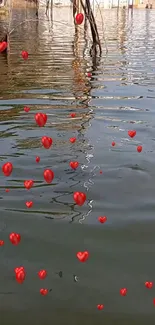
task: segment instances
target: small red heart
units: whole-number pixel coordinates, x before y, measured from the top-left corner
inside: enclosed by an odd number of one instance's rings
[[[102,174],[103,172],[102,173],[101,169],[99,173]]]
[[[79,165],[80,164],[76,161],[73,162],[72,160],[70,163],[70,167],[73,169],[77,169]]]
[[[29,209],[30,208],[33,206],[33,202],[31,201],[28,202],[27,200],[26,205]]]
[[[70,138],[70,142],[73,143],[76,141],[76,137],[72,137],[74,138]]]
[[[125,296],[127,295],[127,288],[124,288],[120,289],[120,295]]]
[[[74,200],[75,201],[77,205],[81,206],[85,203],[86,199],[86,194],[82,192],[74,192],[73,196]]]
[[[98,304],[97,307],[98,310],[102,310],[104,307],[104,305],[102,304]]]
[[[4,240],[0,240],[0,246],[3,246],[4,244]]]
[[[9,189],[5,189],[5,191],[7,194],[10,190]]]
[[[145,287],[149,289],[151,289],[153,286],[153,282],[151,282],[147,281],[146,283],[145,281]]]
[[[112,145],[113,146],[117,145],[116,144],[113,140]]]
[[[155,305],[155,297],[153,300],[153,304]]]
[[[47,275],[47,271],[45,270],[40,270],[38,273],[39,278],[41,279],[45,279]]]
[[[1,53],[7,49],[7,42],[3,41],[4,42],[0,42],[0,53]]]
[[[142,146],[137,146],[137,152],[139,152],[139,154],[142,150],[143,149]]]
[[[92,76],[92,75],[89,71],[87,74],[88,79],[89,78],[93,77]]]
[[[44,147],[44,148],[49,149],[51,146],[53,142],[52,138],[45,136],[43,137],[42,137],[41,141]]]
[[[47,121],[47,115],[43,113],[38,113],[36,114],[35,115],[35,120],[38,125],[38,126],[42,127],[45,126],[45,125]]]
[[[135,137],[136,133],[136,131],[134,130],[130,130],[129,129],[128,134],[131,138]]]
[[[107,221],[107,217],[105,216],[102,216],[98,217],[99,222],[101,223],[105,223]]]
[[[33,180],[26,180],[24,183],[25,188],[29,190],[33,185],[34,184]]]
[[[24,282],[26,275],[24,270],[22,269],[20,269],[16,274],[16,281],[21,284]]]
[[[84,262],[88,259],[89,255],[88,251],[83,251],[85,252],[78,252],[76,255],[79,260],[79,261]]]
[[[24,60],[27,60],[29,55],[27,51],[22,51],[21,54]]]
[[[73,118],[75,118],[76,114],[77,113],[72,113],[69,115]]]
[[[24,107],[24,111],[28,113],[30,110],[30,108],[26,106]]]
[[[39,163],[40,161],[40,157],[38,155],[36,158],[36,162]]]
[[[48,294],[48,289],[46,289],[42,288],[41,290],[40,288],[40,294],[44,296]]]
[[[12,244],[14,245],[18,245],[20,243],[21,239],[21,235],[17,233],[11,233],[9,236],[9,238]]]

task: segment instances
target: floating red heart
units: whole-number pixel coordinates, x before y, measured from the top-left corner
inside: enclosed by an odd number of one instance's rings
[[[2,166],[2,170],[5,176],[10,176],[11,172],[12,174],[13,167],[12,163],[8,162],[6,163]]]
[[[98,217],[99,222],[101,223],[105,223],[107,221],[107,217],[105,216],[102,216]]]
[[[130,130],[129,129],[128,134],[131,138],[135,137],[136,133],[136,131],[134,130]]]
[[[7,194],[10,190],[9,189],[5,189],[5,191]]]
[[[16,271],[16,281],[20,284],[22,284],[24,282],[26,275],[24,270],[20,269],[17,273]]]
[[[25,108],[24,106],[24,111],[28,113],[30,110],[30,108],[26,106]]]
[[[89,71],[87,74],[88,79],[89,78],[93,77],[92,76],[92,75]]]
[[[72,160],[70,163],[70,167],[73,169],[77,169],[79,165],[80,164],[76,161],[73,162]]]
[[[88,251],[83,251],[85,252],[78,252],[76,255],[80,262],[84,262],[88,259],[89,255]]]
[[[145,281],[145,287],[149,289],[151,289],[153,286],[153,282],[151,282],[147,281],[146,283]]]
[[[21,54],[24,60],[27,60],[29,55],[27,51],[22,51]]]
[[[120,291],[120,295],[125,296],[127,295],[127,288],[121,288]]]
[[[137,152],[139,152],[139,154],[142,150],[143,149],[142,146],[137,146]]]
[[[83,24],[82,23],[84,19],[84,15],[81,13],[80,13],[76,15],[75,20],[77,25]]]
[[[43,145],[46,149],[49,149],[51,146],[53,142],[52,138],[45,136],[41,138],[43,139],[41,141]]]
[[[98,310],[102,310],[104,307],[104,305],[102,304],[98,304],[97,307]]]
[[[117,145],[116,144],[113,140],[112,145],[113,146]]]
[[[4,42],[0,42],[0,53],[1,53],[7,49],[7,42],[3,41]]]
[[[76,114],[77,113],[72,113],[69,115],[73,118],[75,118]]]
[[[47,275],[47,271],[45,270],[40,270],[38,273],[39,278],[41,279],[45,279]]]
[[[40,161],[40,157],[38,155],[36,158],[36,162],[39,163]]]
[[[12,244],[14,245],[18,245],[20,243],[21,239],[21,238],[20,234],[16,233],[11,233],[9,236],[9,238]]]
[[[153,304],[155,305],[155,297],[153,300]]]
[[[34,185],[34,184],[33,180],[26,180],[24,183],[25,188],[28,190]]]
[[[86,194],[82,192],[75,192],[73,195],[74,201],[75,201],[77,205],[82,206],[85,202],[86,198]]]
[[[48,169],[47,168],[44,172],[44,175],[43,173],[45,181],[50,184],[54,178],[54,172],[52,170]]]
[[[73,143],[76,141],[76,137],[72,137],[74,138],[70,138],[70,142]]]
[[[27,201],[26,204],[27,208],[31,208],[33,206],[33,202],[31,201]]]
[[[44,296],[48,294],[48,289],[46,289],[42,288],[41,290],[40,288],[40,294]]]
[[[39,113],[35,114],[35,120],[37,124],[41,127],[42,127],[46,124],[47,120],[47,115],[43,113]]]
[[[4,240],[0,240],[0,246],[3,246],[4,244]]]

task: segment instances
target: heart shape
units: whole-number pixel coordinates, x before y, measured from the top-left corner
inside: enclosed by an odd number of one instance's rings
[[[136,133],[136,131],[134,130],[130,130],[129,129],[128,134],[131,138],[135,137]]]
[[[73,143],[76,141],[76,137],[72,137],[74,138],[70,138],[70,142]]]
[[[77,161],[73,161],[75,162],[71,161],[70,163],[70,167],[73,169],[74,169],[78,168],[79,164]]]
[[[27,200],[26,205],[29,209],[30,208],[33,206],[33,202],[31,201],[28,202]]]
[[[30,108],[26,106],[24,107],[24,111],[28,113],[30,110]]]
[[[52,138],[45,136],[41,138],[43,139],[41,140],[44,147],[44,148],[49,149],[51,146],[53,142]]]
[[[105,216],[102,216],[98,217],[99,222],[101,223],[105,223],[107,221],[107,217]]]
[[[7,49],[7,42],[0,42],[0,53],[1,53]]]
[[[77,255],[76,255],[80,262],[84,262],[88,259],[89,255],[88,251],[83,251],[85,252],[78,252]]]
[[[24,183],[25,188],[29,190],[33,185],[34,184],[33,180],[26,180]]]

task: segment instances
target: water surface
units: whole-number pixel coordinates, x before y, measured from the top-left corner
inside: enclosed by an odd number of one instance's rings
[[[154,160],[155,138],[154,133],[155,81],[154,77],[155,69],[155,11],[143,10],[125,11],[107,10],[103,13],[106,43],[108,54],[106,54],[101,20],[98,11],[97,18],[103,49],[102,58],[95,64],[89,56],[89,39],[82,36],[82,31],[76,38],[72,24],[72,12],[68,9],[55,9],[54,14],[54,25],[46,19],[44,13],[40,11],[39,22],[35,21],[35,10],[13,10],[10,29],[25,19],[34,19],[21,25],[10,35],[8,56],[0,54],[0,152],[1,166],[7,161],[12,161],[14,168],[12,175],[7,178],[0,174],[0,238],[5,240],[5,246],[0,248],[1,259],[0,274],[0,307],[2,324],[26,324],[30,323],[45,324],[100,324],[104,323],[124,325],[128,324],[146,324],[148,318],[153,325],[155,320],[153,301],[155,294],[154,289],[148,291],[144,285],[145,281],[154,281],[155,225],[154,221],[155,201],[155,177]],[[23,264],[27,271],[27,279],[21,287],[15,282],[13,268]],[[73,195],[74,191],[84,191],[87,195],[87,202],[81,208],[74,204]],[[39,128],[35,123],[34,116],[35,112],[45,112],[48,116],[47,127]],[[15,248],[9,243],[8,236],[12,231],[21,233],[22,243]],[[51,185],[44,183],[43,170],[50,167],[55,172],[55,178]],[[48,151],[42,147],[40,139],[44,135],[53,137],[53,147]],[[90,254],[89,260],[83,265],[76,258],[76,252],[88,250]],[[37,278],[37,271],[42,268],[48,269],[48,278],[42,281]],[[33,179],[36,185],[28,192],[22,184],[26,179]],[[41,287],[53,288],[47,297],[40,296],[39,291]],[[79,161],[80,167],[75,171],[70,170],[69,161]],[[24,61],[21,56],[21,50],[29,51],[29,61]],[[137,132],[135,139],[129,139],[127,132],[134,128]],[[120,297],[119,290],[125,286],[128,290],[127,297]],[[107,222],[103,225],[99,224],[98,216],[107,215]],[[0,24],[2,35],[8,23],[1,20]],[[97,311],[96,304],[105,304],[104,311]],[[27,209],[25,202],[32,200],[34,204],[31,209]],[[74,136],[78,139],[75,144],[70,144],[69,138]],[[143,151],[139,154],[136,149],[137,145],[143,145]],[[26,114],[23,109],[25,105],[32,109]],[[72,280],[75,273],[80,280],[76,283]],[[40,163],[36,165],[35,156],[40,156]],[[69,118],[72,112],[76,113],[76,119]],[[63,273],[62,279],[57,274],[61,269]],[[87,77],[88,72],[92,72],[92,78]],[[112,141],[116,141],[116,147],[111,146]],[[9,193],[4,192],[6,188],[10,189]]]

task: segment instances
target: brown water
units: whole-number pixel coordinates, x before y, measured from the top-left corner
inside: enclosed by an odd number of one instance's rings
[[[155,246],[155,198],[154,137],[155,124],[154,120],[155,94],[155,11],[144,10],[125,11],[108,10],[104,12],[105,33],[108,52],[106,56],[101,20],[97,19],[103,46],[103,56],[95,65],[88,53],[89,40],[79,35],[79,41],[74,35],[74,28],[69,27],[72,23],[72,13],[68,10],[57,9],[54,13],[54,25],[45,19],[43,11],[39,15],[39,20],[20,25],[10,36],[9,41],[10,50],[7,56],[0,54],[0,150],[1,166],[7,161],[12,161],[14,168],[12,175],[8,178],[0,175],[0,239],[5,239],[5,246],[0,248],[0,320],[2,324],[61,324],[127,324],[144,325],[149,320],[152,325],[155,320],[155,309],[153,303],[155,291],[146,289],[143,283],[155,280],[155,264],[154,260]],[[35,11],[13,10],[10,29],[25,19],[35,19]],[[27,278],[22,286],[15,282],[13,268],[23,264],[27,271]],[[72,194],[76,191],[84,191],[87,195],[87,202],[81,208],[74,204]],[[43,112],[48,114],[48,122],[45,128],[40,128],[35,124],[34,117],[35,112]],[[47,185],[42,178],[44,168],[52,168],[55,174],[55,179],[51,185]],[[8,236],[13,231],[21,233],[22,243],[15,248],[9,243]],[[53,147],[49,150],[42,148],[40,140],[44,135],[53,137]],[[89,260],[83,264],[76,259],[76,252],[88,250],[90,254]],[[37,271],[42,268],[48,269],[48,278],[42,281],[37,278]],[[34,179],[35,185],[29,192],[24,189],[23,182],[27,179]],[[40,296],[39,291],[41,287],[53,288],[47,297]],[[69,161],[79,160],[80,166],[75,172],[70,169]],[[133,139],[129,139],[127,132],[131,129],[136,129],[138,135]],[[103,225],[99,224],[97,217],[106,214],[108,221]],[[21,50],[29,51],[29,61],[24,61],[21,56]],[[120,297],[119,290],[125,286],[128,290],[127,297]],[[27,209],[24,203],[30,199],[35,203],[31,209]],[[1,19],[1,35],[8,23]],[[97,311],[96,304],[104,304],[104,311]],[[136,150],[136,145],[143,145],[143,151],[138,154]],[[75,144],[70,144],[69,138],[74,136],[78,138]],[[22,108],[26,105],[31,107],[30,113],[25,113]],[[76,119],[70,119],[70,112],[76,112]],[[36,165],[35,158],[38,154],[42,160]],[[87,77],[87,71],[92,71],[92,78]],[[73,274],[78,276],[78,282],[74,282]],[[63,271],[62,279],[56,272]],[[110,146],[114,139],[116,147]],[[10,189],[9,193],[4,192],[6,188]]]

